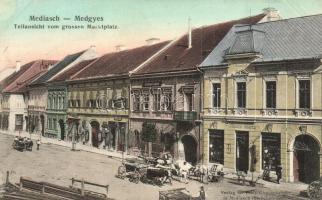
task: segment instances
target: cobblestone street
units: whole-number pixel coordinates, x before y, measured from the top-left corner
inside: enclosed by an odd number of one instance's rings
[[[8,135],[0,134],[0,171],[1,169],[0,178],[2,184],[5,180],[5,174],[8,169],[10,172],[10,181],[14,183],[18,182],[20,176],[29,177],[37,181],[44,181],[67,186],[71,184],[71,178],[83,178],[88,181],[95,182],[101,184],[109,184],[110,188],[109,197],[122,200],[129,199],[134,200],[138,199],[147,200],[158,199],[158,191],[174,188],[185,187],[190,191],[193,196],[197,196],[199,188],[202,185],[199,182],[191,180],[188,185],[174,181],[172,186],[168,185],[161,187],[149,185],[141,183],[137,184],[132,183],[127,180],[122,180],[115,177],[118,167],[121,163],[120,159],[115,159],[102,155],[81,151],[72,152],[69,148],[48,144],[42,144],[38,152],[34,146],[33,151],[21,152],[14,150],[11,146],[14,137]],[[233,180],[225,179],[223,183],[213,183],[204,185],[208,199],[304,199],[298,196],[300,190],[305,189],[304,185],[295,185],[284,183],[280,185],[269,183],[265,184],[264,187],[254,187],[242,186],[235,184]]]

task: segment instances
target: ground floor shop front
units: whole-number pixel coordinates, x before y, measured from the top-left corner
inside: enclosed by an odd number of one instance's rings
[[[201,162],[201,157],[200,152],[202,152],[201,148],[199,127],[194,122],[184,121],[165,120],[143,119],[139,119],[130,119],[129,147],[129,151],[142,155],[158,156],[164,152],[168,152],[172,154],[175,159],[185,160],[190,163],[195,164]],[[154,133],[153,139],[149,142],[148,138],[150,133]]]
[[[123,152],[127,151],[128,141],[128,118],[124,116],[115,116],[83,115],[67,115],[67,124],[66,137],[65,141],[73,141],[84,144],[92,146],[98,148]]]
[[[18,131],[27,131],[28,129],[28,118],[27,114],[23,111],[19,112],[20,111],[13,112],[9,111],[5,111],[1,113],[0,114],[0,128],[1,130]]]
[[[33,110],[28,110],[28,116],[26,116],[26,123],[27,121],[26,127],[26,131],[30,133],[40,134],[43,136],[49,137],[45,133],[46,120],[45,116],[46,116],[45,112],[41,111]]]
[[[317,123],[302,122],[296,121],[281,122],[259,121],[234,121],[215,119],[205,119],[203,128],[204,132],[204,163],[220,163],[224,165],[226,170],[231,172],[242,171],[249,173],[253,171],[257,174],[262,174],[263,170],[267,168],[274,172],[278,166],[282,166],[282,180],[289,182],[301,182],[308,183],[318,179],[322,174],[321,138],[322,134],[321,124]]]
[[[56,138],[59,140],[66,140],[67,124],[67,116],[65,112],[53,111],[48,111],[46,112],[47,122],[47,126],[45,130],[45,136],[47,137]]]

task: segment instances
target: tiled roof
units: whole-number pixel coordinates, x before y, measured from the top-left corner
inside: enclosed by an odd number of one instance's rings
[[[86,51],[82,51],[80,52],[66,56],[65,58],[57,63],[50,69],[44,74],[37,79],[31,83],[31,85],[35,85],[44,83],[54,76],[70,64],[83,54]]]
[[[321,36],[322,28],[322,15],[313,15],[276,21],[261,23],[251,26],[234,26],[222,41],[210,54],[201,65],[202,67],[209,66],[213,66],[225,64],[225,56],[246,53],[245,49],[240,41],[240,37],[244,37],[246,33],[251,35],[252,39],[246,41],[252,44],[248,44],[245,46],[252,46],[254,49],[247,49],[252,53],[256,53],[260,55],[254,62],[267,62],[297,59],[318,58],[322,58],[322,34]]]
[[[231,28],[234,24],[256,24],[265,17],[265,14],[262,14],[250,17],[226,22],[198,28],[192,30],[192,47],[188,49],[188,34],[184,35],[180,38],[174,43],[166,50],[160,54],[160,56],[149,63],[133,74],[143,74],[163,72],[181,71],[186,70],[196,69],[196,66],[200,64],[209,54],[213,49],[222,39]]]
[[[90,60],[86,60],[79,63],[75,65],[61,74],[58,75],[58,76],[48,82],[55,82],[64,81],[70,79],[71,76],[80,71],[88,65],[96,60],[97,59],[92,59]]]
[[[108,77],[112,76],[128,74],[128,73],[136,68],[148,59],[167,45],[170,42],[168,41],[164,42],[158,43],[157,44],[149,45],[123,51],[105,54],[89,65],[80,72],[71,77],[72,80],[85,79],[90,79],[104,77]]]
[[[9,85],[13,82],[19,77],[33,65],[36,61],[32,61],[28,63],[22,66],[21,66],[19,71],[13,73],[3,80],[2,80],[0,84],[1,90],[2,91]]]
[[[26,70],[22,73],[12,82],[4,88],[3,92],[10,93],[18,93],[25,92],[28,85],[30,83],[38,77],[47,71],[49,66],[50,66],[56,63],[58,61],[46,60],[36,60],[38,61],[34,61],[32,65]]]

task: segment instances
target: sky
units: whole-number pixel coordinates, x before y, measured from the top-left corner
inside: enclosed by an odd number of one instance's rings
[[[17,59],[23,64],[36,59],[45,59],[58,60],[69,54],[81,51],[95,45],[99,55],[114,51],[116,45],[124,45],[127,49],[145,45],[145,40],[154,37],[164,40],[172,40],[187,32],[188,28],[188,21],[190,17],[192,27],[198,27],[255,15],[261,13],[263,8],[272,7],[278,10],[283,18],[290,18],[322,13],[322,0],[207,0],[120,0],[114,1],[108,0],[0,0],[0,70],[9,67],[14,67]],[[61,21],[55,22],[30,21],[30,16],[59,16]],[[103,21],[93,23],[74,21],[75,16],[103,18]],[[97,25],[117,25],[116,29],[100,30],[87,29],[88,24]],[[15,29],[15,25],[34,25],[41,24],[45,25],[46,29]],[[83,25],[84,29],[61,30],[63,25]],[[49,29],[46,25],[59,25],[58,29]],[[70,20],[63,20],[63,18],[70,18]]]

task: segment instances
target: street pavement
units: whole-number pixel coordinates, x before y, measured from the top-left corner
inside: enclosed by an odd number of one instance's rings
[[[42,144],[38,152],[34,144],[33,151],[18,152],[12,148],[13,136],[4,134],[0,134],[0,184],[4,183],[6,171],[10,171],[10,182],[14,183],[18,183],[21,176],[28,177],[38,181],[44,181],[65,186],[71,185],[71,178],[82,179],[104,185],[109,184],[109,197],[119,200],[151,200],[158,199],[159,195],[159,191],[184,187],[188,189],[193,196],[198,196],[198,192],[201,185],[205,188],[207,199],[244,200],[305,199],[299,196],[300,191],[306,188],[306,185],[283,183],[279,185],[274,183],[266,183],[262,186],[254,187],[238,185],[234,179],[226,179],[220,183],[215,183],[203,184],[191,179],[187,185],[174,180],[172,185],[167,184],[161,187],[140,183],[136,184],[115,177],[117,170],[121,163],[121,160],[117,158],[112,158],[105,155],[98,154],[82,151],[71,151],[70,148],[49,144]],[[94,189],[95,191],[105,193],[104,189],[87,187],[84,189]]]

